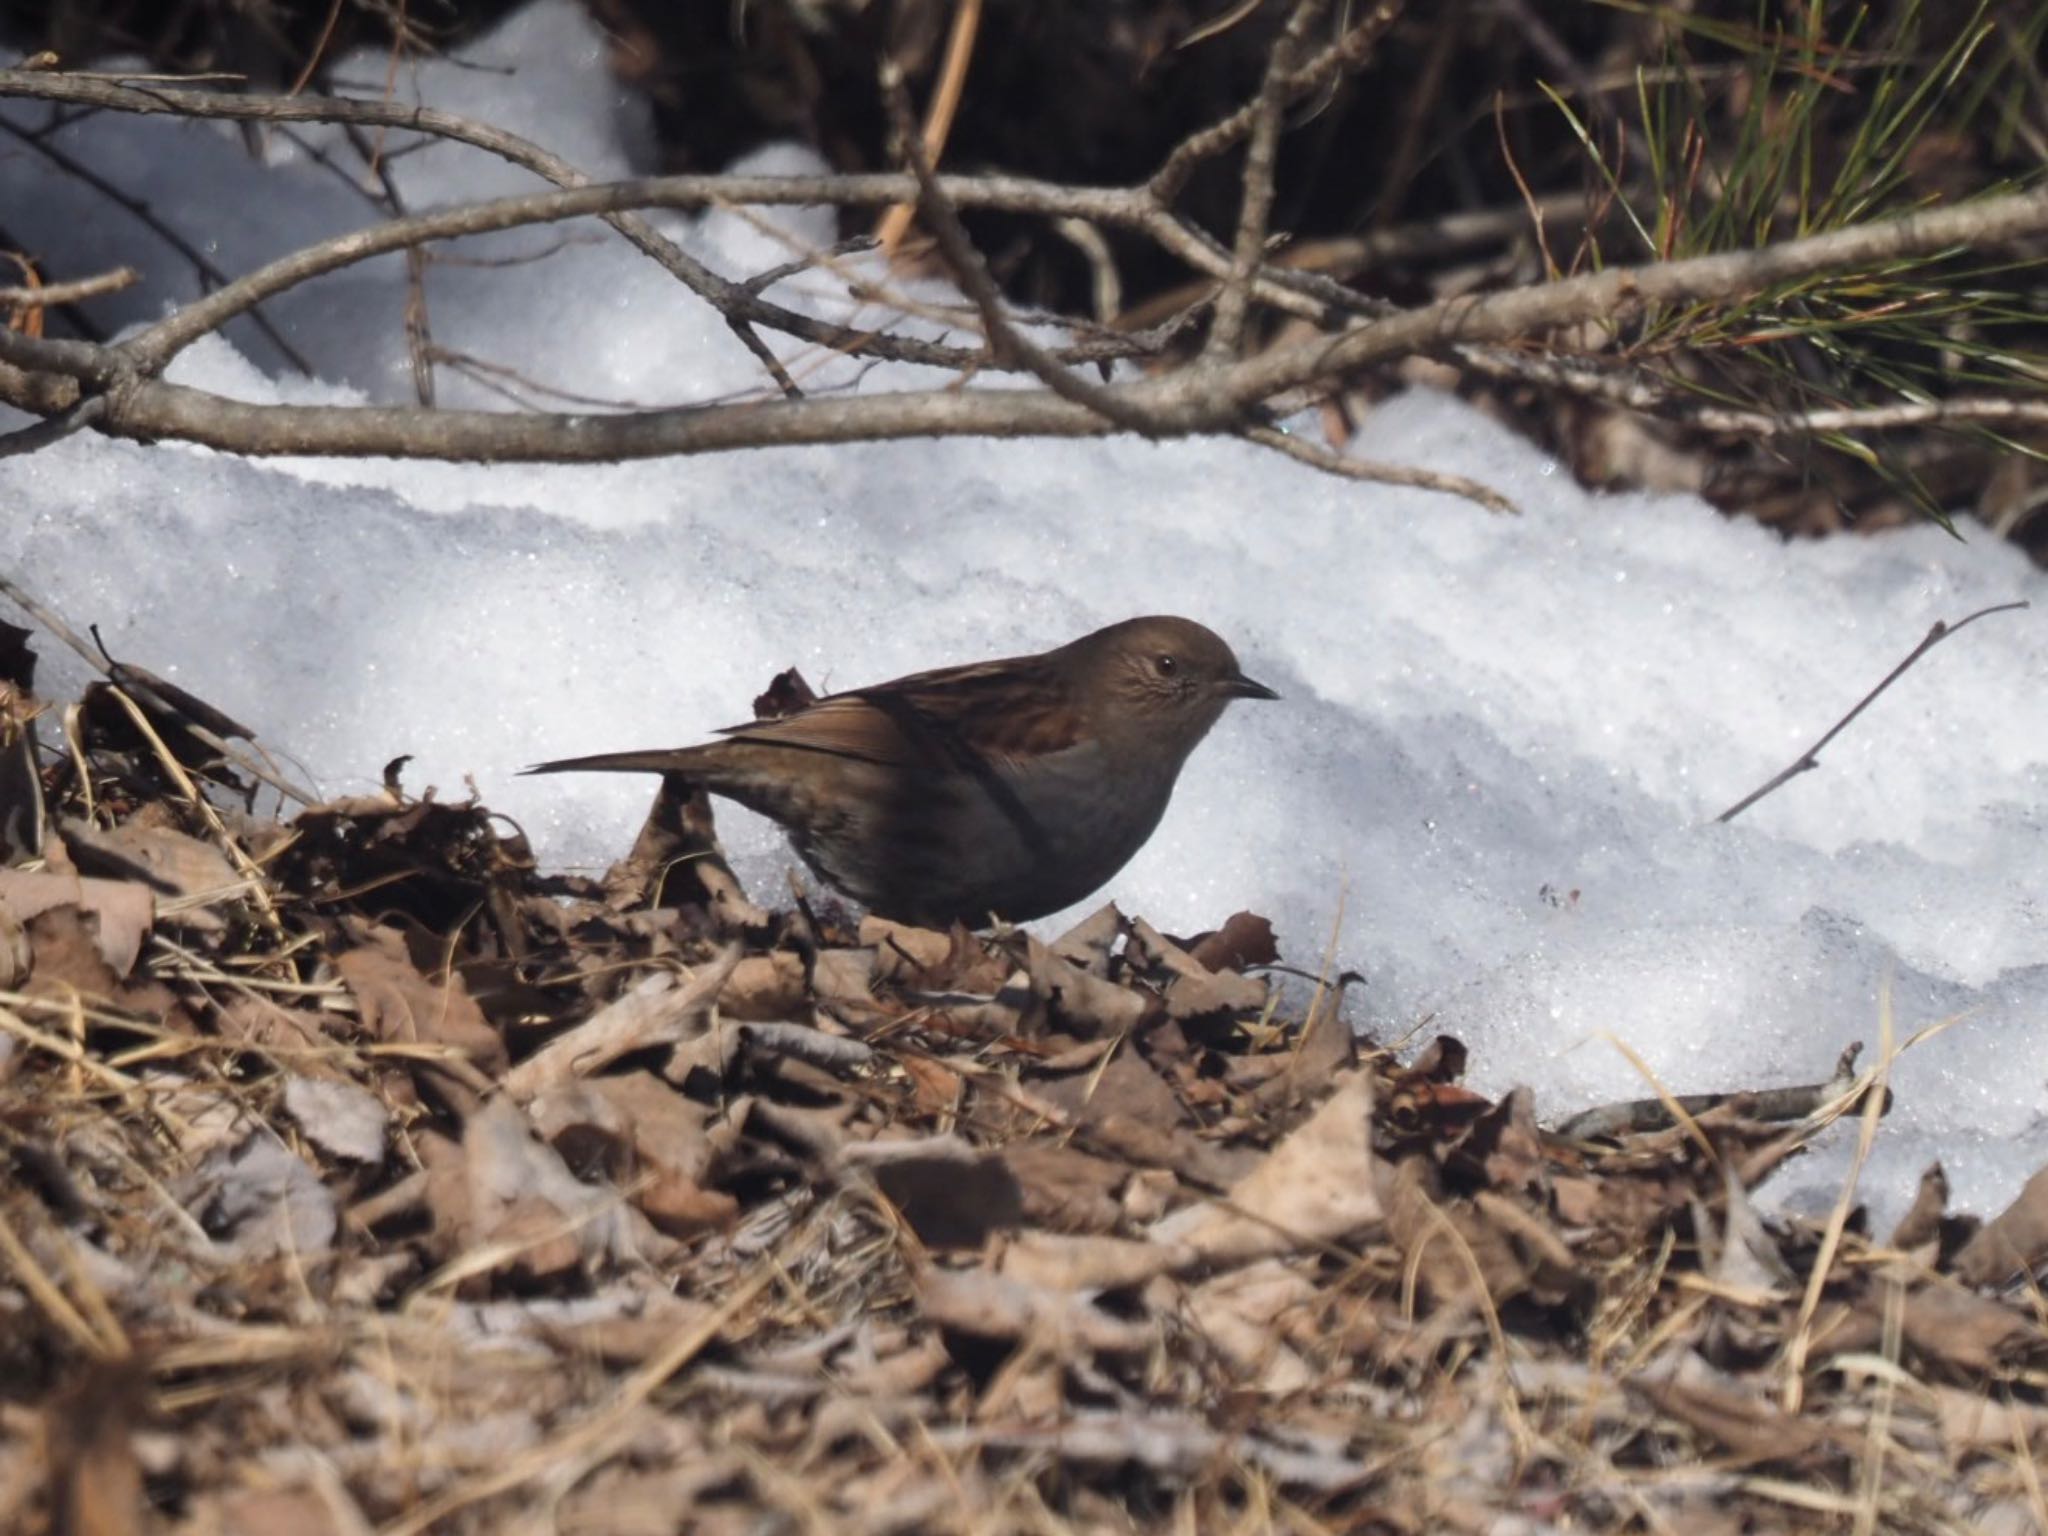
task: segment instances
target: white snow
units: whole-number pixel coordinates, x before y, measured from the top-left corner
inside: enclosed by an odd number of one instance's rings
[[[331,793],[366,789],[388,757],[416,753],[407,783],[460,795],[465,777],[529,830],[546,862],[598,869],[628,843],[651,786],[635,779],[514,777],[542,756],[688,742],[740,718],[773,671],[795,663],[821,689],[1055,643],[1134,612],[1182,612],[1215,626],[1285,702],[1237,706],[1193,760],[1161,832],[1103,896],[1183,932],[1249,906],[1272,917],[1291,961],[1363,969],[1357,1021],[1382,1037],[1445,1030],[1468,1041],[1482,1090],[1532,1083],[1546,1116],[1648,1090],[1609,1034],[1680,1092],[1821,1079],[1849,1039],[1875,1043],[1887,987],[1901,1035],[1945,1017],[1961,1021],[1896,1064],[1897,1100],[1864,1183],[1887,1218],[1937,1155],[1966,1207],[1995,1210],[2048,1154],[2048,716],[2048,579],[1973,526],[1960,541],[1933,527],[1794,545],[1685,496],[1589,495],[1536,449],[1451,400],[1411,393],[1372,417],[1354,451],[1484,479],[1523,507],[1510,519],[1443,497],[1335,481],[1264,451],[1228,444],[918,442],[577,468],[254,461],[84,437],[0,465],[0,561],[77,622],[98,621],[116,653],[164,672],[256,728]],[[762,390],[759,369],[704,306],[606,229],[512,231],[462,254],[553,253],[514,268],[436,264],[426,281],[435,341],[567,390],[648,405]],[[303,148],[271,136],[259,164],[236,128],[96,115],[57,139],[197,236],[230,273],[375,215]],[[541,0],[471,51],[510,72],[421,66],[400,90],[531,133],[598,175],[641,170],[642,118],[602,70],[599,39],[570,0]],[[274,313],[321,377],[299,380],[245,323],[183,356],[174,377],[260,400],[409,399],[402,263],[384,259],[287,297]],[[9,228],[63,277],[134,261],[150,279],[122,313],[137,321],[195,290],[185,266],[146,231],[15,146],[0,165]],[[1794,758],[1938,621],[2023,597],[2034,609],[1988,620],[1934,650],[1802,777],[1726,828],[1713,815]],[[657,220],[718,270],[742,277],[832,237],[827,215],[788,211]],[[392,162],[413,207],[526,188],[531,179],[467,150],[439,145]],[[721,821],[744,877],[772,899],[789,858],[772,828],[732,811]],[[1842,1137],[1773,1185],[1778,1200],[1809,1208],[1831,1201],[1847,1156]],[[828,362],[808,376],[817,388],[919,388],[931,374]],[[843,284],[816,272],[775,290],[786,301],[847,307]],[[442,404],[503,403],[444,368]],[[346,73],[378,89],[385,61],[362,57]],[[80,669],[44,644],[54,690]],[[755,170],[804,169],[785,149],[756,157]]]

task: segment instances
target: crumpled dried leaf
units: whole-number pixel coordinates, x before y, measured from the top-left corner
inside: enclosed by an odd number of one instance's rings
[[[1148,1318],[1133,1322],[1110,1314],[1079,1295],[1037,1287],[980,1269],[956,1270],[930,1267],[918,1278],[918,1302],[925,1317],[937,1327],[982,1338],[1009,1340],[1027,1339],[1061,1357],[1075,1349],[1113,1354],[1138,1354],[1159,1346],[1158,1322]]]
[[[219,1502],[214,1514],[220,1536],[269,1536],[288,1531],[294,1536],[353,1536],[340,1525],[328,1499],[312,1487],[289,1488],[247,1488],[230,1491]]]
[[[1107,979],[1111,973],[1112,955],[1127,926],[1126,919],[1114,902],[1102,906],[1058,937],[1050,947],[1055,955],[1093,976]]]
[[[1347,1238],[1385,1218],[1374,1174],[1376,1160],[1372,1148],[1373,1085],[1369,1074],[1355,1071],[1341,1076],[1328,1100],[1230,1190],[1226,1200],[1197,1204],[1166,1218],[1152,1230],[1153,1240],[1187,1245],[1212,1262],[1241,1261]]]
[[[1117,1228],[1124,1212],[1116,1196],[1132,1175],[1128,1166],[1056,1142],[1026,1141],[1004,1146],[998,1154],[1014,1177],[1021,1192],[1025,1220],[1055,1232],[1105,1232]]]
[[[1970,1285],[1998,1285],[2048,1259],[2048,1167],[2034,1174],[2005,1210],[1985,1224],[1957,1253],[1952,1268],[1957,1278]]]
[[[1194,1261],[1194,1251],[1176,1245],[1103,1236],[1065,1235],[1027,1231],[1004,1243],[996,1268],[1003,1277],[1044,1289],[1092,1292],[1120,1290],[1140,1285]]]
[[[1280,953],[1270,922],[1262,916],[1248,911],[1239,911],[1227,919],[1221,928],[1203,936],[1192,945],[1188,952],[1191,959],[1210,972],[1240,972],[1254,966],[1271,965],[1280,959]]]
[[[484,1268],[506,1267],[534,1281],[579,1267],[659,1259],[674,1247],[611,1192],[578,1181],[557,1152],[542,1140],[525,1114],[502,1095],[489,1101],[466,1122],[462,1145],[470,1217],[479,1244],[486,1248]]]
[[[684,983],[665,971],[652,974],[589,1019],[560,1035],[504,1075],[502,1089],[515,1100],[529,1099],[545,1089],[597,1071],[625,1054],[659,1045],[677,1045],[700,1039],[706,1032],[716,1004],[741,960],[739,945],[728,945]]]
[[[1798,1461],[1835,1440],[1826,1429],[1782,1412],[1763,1391],[1735,1389],[1695,1355],[1688,1355],[1660,1375],[1645,1373],[1628,1379],[1627,1386],[1656,1408],[1736,1455],[1757,1460]]]
[[[448,1046],[462,1063],[493,1077],[504,1072],[507,1060],[504,1042],[486,1021],[459,975],[451,972],[438,982],[423,975],[413,962],[402,935],[393,928],[349,916],[343,923],[355,945],[335,955],[332,963],[357,1000],[365,1029],[377,1040]]]
[[[136,882],[88,878],[66,874],[0,868],[0,909],[25,928],[42,913],[68,906],[90,915],[93,947],[116,979],[130,975],[155,920],[155,898],[148,886]]]
[[[722,1014],[736,1021],[766,1021],[787,1019],[804,1011],[807,990],[803,958],[790,950],[779,950],[767,955],[750,955],[738,960],[717,999]]]
[[[1046,1006],[1052,1017],[1065,1027],[1087,1034],[1123,1034],[1137,1027],[1150,1005],[1142,995],[1079,967],[1026,934],[1027,975],[1032,994]]]
[[[875,974],[879,980],[906,981],[915,986],[928,987],[933,984],[932,977],[945,963],[954,950],[951,935],[869,915],[862,919],[858,930],[859,942],[875,952]]]
[[[632,1191],[632,1203],[662,1232],[678,1237],[729,1224],[738,1214],[739,1202],[726,1192],[707,1187],[717,1162],[730,1154],[737,1139],[737,1128],[715,1110],[687,1098],[652,1073],[641,1072],[572,1082],[541,1093],[529,1105],[530,1118],[543,1135],[574,1167],[602,1168],[615,1185]]]
[[[1266,982],[1231,971],[1212,971],[1140,918],[1131,922],[1132,944],[1148,967],[1170,975],[1164,994],[1167,1014],[1176,1020],[1190,1020],[1218,1013],[1255,1013],[1264,1007],[1268,990]]]
[[[1261,1392],[1276,1394],[1302,1390],[1314,1374],[1297,1351],[1287,1344],[1286,1316],[1292,1311],[1313,1309],[1319,1292],[1309,1275],[1277,1259],[1265,1259],[1216,1275],[1193,1289],[1186,1299],[1187,1312],[1206,1341],[1222,1352],[1242,1378]]]
[[[205,932],[221,932],[226,922],[212,906],[242,894],[248,883],[220,848],[167,826],[150,825],[138,817],[105,831],[77,818],[64,818],[59,827],[70,861],[83,873],[148,884],[164,897],[181,898],[166,917],[182,926]]]

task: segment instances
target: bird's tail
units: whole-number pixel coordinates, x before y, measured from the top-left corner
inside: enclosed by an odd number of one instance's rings
[[[692,764],[691,749],[655,749],[592,755],[544,762],[521,769],[522,774],[529,775],[569,772],[688,772]]]

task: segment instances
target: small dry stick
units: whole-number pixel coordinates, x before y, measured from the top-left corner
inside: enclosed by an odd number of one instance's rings
[[[1581,1141],[1668,1130],[1678,1123],[1673,1106],[1694,1119],[1741,1100],[1742,1116],[1756,1122],[1800,1121],[1814,1114],[1824,1103],[1845,1093],[1853,1082],[1853,1064],[1861,1049],[1860,1042],[1843,1052],[1833,1076],[1825,1082],[1771,1088],[1619,1101],[1580,1111],[1550,1132],[1562,1140]]]
[[[120,685],[143,702],[176,717],[193,736],[235,766],[268,785],[287,799],[308,807],[319,803],[317,797],[249,758],[203,724],[164,699],[145,682],[129,676]],[[0,592],[103,675],[112,678],[114,670],[64,620],[5,574],[0,573]]]
[[[924,122],[921,139],[927,160],[935,166],[941,158],[960,102],[981,18],[982,0],[955,0],[954,14],[940,73]],[[912,203],[898,203],[885,211],[877,224],[875,240],[892,259],[916,212]]]
[[[1300,0],[1271,48],[1248,139],[1241,184],[1239,220],[1232,251],[1232,268],[1218,296],[1209,337],[1204,348],[1204,361],[1215,363],[1236,355],[1243,337],[1255,278],[1261,266],[1269,232],[1274,196],[1279,142],[1282,134],[1289,79],[1297,50],[1326,7],[1323,0]]]
[[[1268,426],[1251,426],[1243,430],[1242,437],[1323,471],[1371,483],[1407,486],[1463,497],[1495,513],[1518,514],[1519,510],[1512,501],[1478,481],[1444,472],[1351,458],[1328,448]]]
[[[1117,426],[1149,436],[1159,435],[1159,426],[1152,416],[1127,403],[1119,392],[1083,379],[1012,325],[1004,312],[999,290],[966,232],[955,207],[941,189],[923,143],[912,124],[900,69],[886,59],[880,71],[881,87],[895,134],[921,191],[917,206],[957,281],[982,315],[990,359],[998,362],[1021,361],[1055,396],[1087,407]]]
[[[1942,640],[1980,619],[1991,615],[2031,607],[2028,601],[2015,601],[1981,609],[1952,624],[1938,620],[1917,646],[1843,717],[1791,765],[1719,815],[1716,821],[1726,823],[1800,774],[1817,768],[1819,753],[1917,661]]]
[[[124,289],[139,281],[139,275],[134,269],[124,266],[91,277],[60,283],[43,284],[35,287],[18,286],[0,287],[0,305],[19,309],[53,307],[77,302]]]

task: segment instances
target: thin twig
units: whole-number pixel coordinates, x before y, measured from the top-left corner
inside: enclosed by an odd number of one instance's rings
[[[247,757],[222,738],[165,699],[141,679],[130,673],[118,680],[122,689],[152,708],[176,718],[193,737],[240,769],[298,804],[310,806],[318,803],[317,797]],[[0,573],[0,592],[91,665],[96,672],[111,679],[114,675],[106,659],[65,621],[5,573]]]
[[[56,167],[126,211],[179,254],[199,274],[202,285],[217,289],[227,286],[230,280],[205,252],[153,211],[148,203],[122,190],[83,162],[38,135],[29,133],[0,117],[0,132],[8,133],[49,160]],[[250,320],[297,372],[309,377],[315,372],[309,360],[289,341],[265,313],[251,309]]]
[[[122,290],[139,281],[139,275],[134,269],[125,266],[90,277],[59,283],[44,284],[36,287],[14,286],[0,287],[0,305],[16,309],[46,308],[68,304]]]
[[[809,252],[798,258],[778,264],[742,281],[738,286],[750,294],[758,295],[792,277],[822,266],[827,267],[849,256],[863,254],[877,248],[878,242],[873,235],[859,235],[842,240],[825,250]]]
[[[1210,333],[1202,354],[1206,363],[1235,356],[1241,345],[1250,306],[1252,282],[1265,254],[1275,190],[1279,146],[1294,59],[1305,37],[1324,12],[1328,0],[1300,0],[1270,50],[1266,73],[1257,99],[1242,172],[1239,218],[1232,251],[1232,268],[1218,297]]]
[[[980,23],[982,0],[954,0],[953,18],[939,74],[919,138],[927,165],[936,166],[941,160],[964,89],[964,85]],[[914,216],[914,205],[901,202],[884,211],[874,235],[884,252],[892,258]]]
[[[880,72],[883,95],[904,154],[920,186],[918,207],[962,289],[975,304],[984,321],[991,358],[1020,360],[1054,395],[1095,411],[1107,421],[1152,436],[1158,429],[1151,417],[1107,386],[1097,385],[1070,372],[1059,360],[1012,325],[1004,313],[1001,296],[950,201],[940,190],[924,146],[914,131],[899,67],[886,59]]]
[[[1349,29],[1335,42],[1286,78],[1286,99],[1290,103],[1319,91],[1343,73],[1363,66],[1374,44],[1400,14],[1403,0],[1379,0],[1367,15]],[[1162,207],[1174,201],[1199,163],[1228,151],[1250,134],[1259,116],[1257,100],[1237,109],[1209,127],[1189,136],[1169,154],[1146,188]]]
[[[1498,348],[1459,347],[1454,353],[1463,364],[1486,376],[1551,388],[1703,430],[1737,436],[1770,437],[1893,431],[1932,426],[2048,426],[2048,400],[1974,396],[1857,407],[1823,407],[1775,412],[1747,410],[1690,403],[1679,385],[1640,368],[1614,369],[1586,360],[1528,355]]]
[[[1242,430],[1243,438],[1326,472],[1366,482],[1418,488],[1463,497],[1497,513],[1518,514],[1519,508],[1510,500],[1480,482],[1448,473],[1357,459],[1271,427],[1255,426]]]
[[[136,88],[103,78],[0,69],[0,96],[46,100],[139,114],[273,123],[318,122],[403,130],[466,145],[518,165],[563,189],[589,186],[588,176],[569,163],[517,135],[453,114],[391,101],[309,96],[290,97]],[[787,333],[807,342],[865,356],[949,368],[971,367],[971,355],[960,348],[841,326],[764,300],[715,273],[624,207],[594,211],[728,319]],[[1156,237],[1183,258],[1223,266],[1207,240],[1161,211],[1143,193],[1112,191],[1128,222],[1150,224]],[[823,194],[805,201],[877,206],[914,198],[918,192],[912,177],[874,178],[888,185],[871,197],[846,199]],[[704,177],[704,196],[678,206],[701,207],[728,201],[750,201],[734,178]],[[1069,211],[1089,217],[1090,201]]]
[[[1997,613],[2027,609],[2031,603],[2023,600],[1995,605],[1981,609],[1952,624],[1938,620],[1914,649],[1843,717],[1791,765],[1719,815],[1715,821],[1726,823],[1797,776],[1819,767],[1818,754],[1901,676],[1938,643],[1978,620]]]

